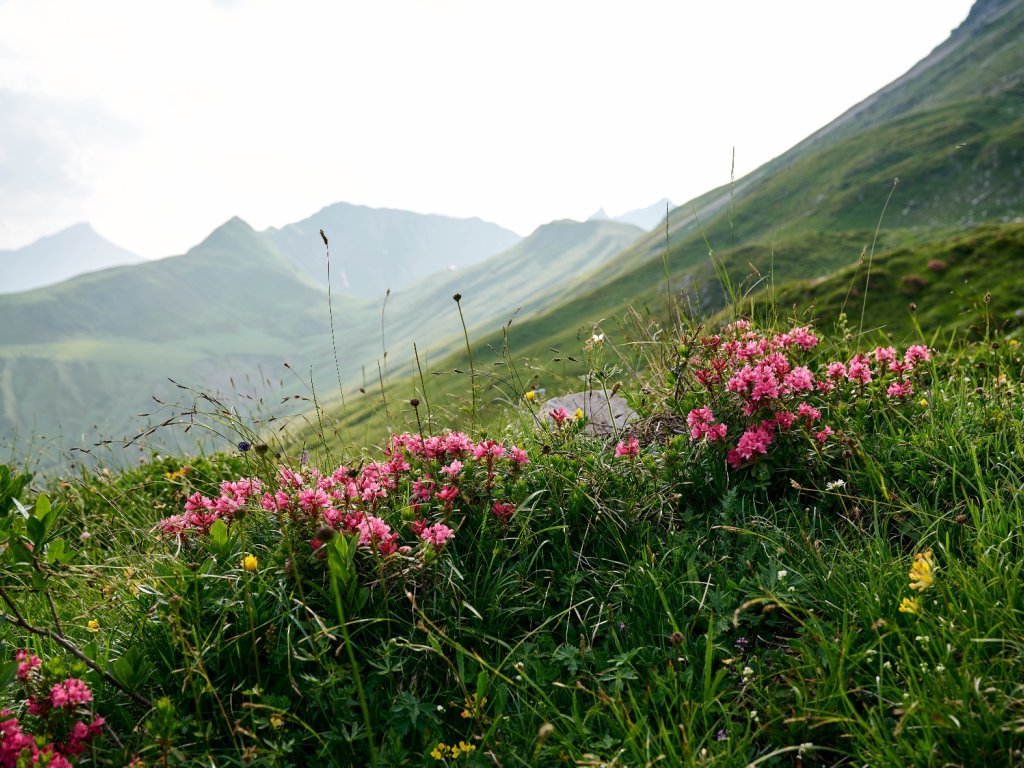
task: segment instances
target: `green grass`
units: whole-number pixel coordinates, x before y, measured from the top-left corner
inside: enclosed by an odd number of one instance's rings
[[[175,544],[152,529],[195,491],[216,497],[218,480],[255,475],[273,484],[274,449],[192,459],[153,458],[125,473],[91,473],[49,491],[61,516],[40,539],[13,514],[2,517],[6,540],[37,537],[37,558],[63,545],[75,555],[65,564],[35,560],[45,578],[32,577],[33,554],[8,547],[0,558],[0,585],[29,625],[53,629],[52,598],[66,641],[94,662],[91,670],[56,641],[8,622],[2,634],[7,659],[24,646],[93,686],[93,711],[106,717],[114,734],[95,741],[89,759],[104,766],[140,756],[149,764],[300,765],[314,758],[340,765],[443,765],[431,756],[438,744],[474,746],[448,765],[794,765],[944,765],[970,754],[999,765],[1020,762],[1024,610],[1019,593],[1024,467],[1024,353],[999,334],[942,347],[918,375],[916,393],[904,403],[888,401],[882,392],[831,405],[827,416],[842,438],[825,454],[793,441],[750,467],[728,472],[721,455],[671,424],[703,399],[699,390],[674,385],[680,355],[692,355],[698,330],[684,327],[633,340],[647,363],[639,379],[608,347],[577,355],[593,373],[616,360],[623,387],[667,429],[642,429],[638,458],[617,458],[608,442],[532,424],[527,403],[508,397],[482,423],[490,436],[525,447],[532,462],[520,471],[501,464],[493,481],[472,461],[452,511],[431,507],[457,534],[440,552],[418,548],[397,560],[350,549],[344,537],[332,538],[326,560],[309,555],[308,530],[253,508],[227,530]],[[918,615],[899,612],[914,554],[931,550],[937,570]],[[826,340],[806,358],[814,365],[851,356],[859,341],[823,331]],[[404,480],[377,510],[413,545],[402,524],[411,489]],[[507,525],[490,513],[493,498],[517,505]],[[334,457],[351,465],[380,457],[374,449]],[[9,678],[4,697],[19,712],[19,683]],[[253,573],[241,567],[246,553],[258,558]],[[237,439],[259,440],[238,423]],[[435,432],[448,425],[437,404]]]

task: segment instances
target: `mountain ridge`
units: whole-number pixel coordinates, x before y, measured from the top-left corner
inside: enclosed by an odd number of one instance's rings
[[[326,250],[320,235],[322,229],[329,239],[334,289],[365,298],[383,296],[387,289],[398,290],[433,272],[453,266],[462,267],[481,261],[510,247],[523,238],[515,233],[477,217],[466,219],[338,202],[327,206],[311,216],[280,228],[270,228],[262,232],[279,251],[309,277],[322,285],[327,285]],[[386,257],[387,269],[381,267]]]
[[[141,257],[117,245],[98,234],[89,222],[81,222],[37,239],[24,247],[0,251],[0,294],[11,294],[46,287],[80,275],[116,267],[142,263]]]

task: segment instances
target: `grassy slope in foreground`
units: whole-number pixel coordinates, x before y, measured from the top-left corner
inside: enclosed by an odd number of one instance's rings
[[[872,336],[879,331],[899,343],[913,343],[925,338],[942,347],[956,337],[980,338],[993,331],[1008,332],[1021,324],[1020,310],[1024,310],[1024,274],[1018,268],[1024,259],[1024,225],[984,225],[956,236],[878,254],[871,261],[871,274],[864,319],[864,331]],[[505,422],[507,406],[524,409],[520,396],[529,386],[544,386],[550,396],[582,388],[587,366],[582,342],[597,329],[607,336],[605,360],[618,368],[606,384],[610,388],[644,366],[643,347],[632,344],[648,329],[647,321],[663,322],[668,318],[663,287],[656,286],[640,295],[639,313],[611,314],[598,328],[584,321],[594,309],[592,302],[583,298],[564,302],[543,316],[513,322],[501,330],[484,330],[470,338],[478,377],[480,411],[478,423],[493,429]],[[414,396],[425,402],[420,417],[425,419],[427,405],[451,424],[469,425],[470,389],[469,364],[463,347],[425,367],[426,376],[397,376],[386,390],[387,407],[378,388],[349,400],[345,412],[329,408],[325,414],[327,451],[337,455],[351,445],[381,444],[391,430],[415,429],[417,416],[407,403]],[[845,311],[849,328],[858,331],[868,264],[866,257],[815,280],[784,280],[793,270],[784,266],[786,260],[811,256],[820,238],[811,237],[771,257],[757,249],[741,251],[768,274],[773,263],[777,280],[761,279],[740,306],[742,312],[763,318],[769,310],[831,331]],[[709,260],[694,273],[703,286],[704,307],[712,309],[711,324],[727,323],[732,317]],[[320,424],[308,423],[294,432],[295,444],[317,449],[321,444]]]
[[[518,469],[501,459],[490,479],[484,462],[467,458],[456,483],[462,490],[450,510],[433,498],[418,513],[457,529],[444,547],[431,549],[407,529],[412,479],[438,467],[414,458],[415,470],[374,507],[412,548],[406,556],[349,550],[344,535],[327,539],[336,554],[318,558],[308,544],[323,524],[300,514],[269,516],[255,502],[220,535],[192,535],[180,544],[154,535],[153,524],[195,492],[217,496],[219,480],[254,474],[273,484],[274,466],[254,451],[188,465],[166,459],[119,476],[90,476],[57,492],[64,514],[57,531],[75,553],[72,567],[52,569],[48,585],[69,643],[102,650],[102,658],[136,696],[168,699],[155,709],[131,701],[108,680],[89,674],[94,709],[121,738],[97,740],[94,760],[122,765],[138,754],[155,763],[165,749],[184,762],[279,767],[313,759],[339,765],[440,765],[430,755],[466,743],[459,765],[648,764],[689,766],[804,765],[958,765],[967,753],[992,766],[1019,764],[1024,615],[1020,590],[1024,427],[1020,348],[986,343],[947,352],[920,369],[913,398],[892,403],[880,383],[857,396],[829,401],[827,419],[843,437],[827,451],[799,441],[731,474],[712,446],[679,438],[645,444],[637,457],[616,457],[608,444],[534,431],[524,419],[499,436],[528,450],[532,462]],[[9,646],[74,663],[57,645],[32,637],[11,623]],[[27,580],[14,595],[36,626],[53,622],[45,599],[29,599]],[[825,334],[811,365],[852,355],[848,341]],[[493,498],[515,505],[505,523],[492,512]],[[20,699],[14,680],[4,691],[12,704]],[[694,403],[684,400],[669,406],[682,414]],[[383,457],[374,450],[350,466]],[[631,390],[653,382],[629,380]]]

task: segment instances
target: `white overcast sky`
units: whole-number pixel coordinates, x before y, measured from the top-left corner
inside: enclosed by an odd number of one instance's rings
[[[940,43],[967,16],[971,0],[565,0],[0,0],[0,248],[14,248],[82,220],[113,241],[149,258],[182,253],[234,214],[261,228],[296,221],[335,201],[489,219],[524,234],[552,218],[585,218],[602,205],[612,216],[668,196],[678,204],[728,180],[733,146],[738,177],[767,161],[907,70]]]

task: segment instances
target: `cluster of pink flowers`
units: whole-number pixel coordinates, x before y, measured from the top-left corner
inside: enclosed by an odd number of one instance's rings
[[[640,448],[638,439],[634,437],[617,443],[615,450],[615,457],[633,457],[639,454]]]
[[[28,651],[24,649],[19,649],[16,653],[15,657],[18,664],[16,675],[19,680],[23,682],[28,681],[34,670],[38,669],[41,665],[41,659]]]
[[[687,418],[691,441],[727,442],[731,430],[736,441],[726,453],[728,464],[735,470],[760,458],[782,435],[807,434],[819,445],[824,445],[836,434],[832,427],[822,423],[822,409],[840,397],[864,396],[873,382],[880,382],[889,400],[903,400],[913,393],[912,377],[918,365],[931,359],[929,349],[921,345],[910,346],[901,357],[893,347],[879,347],[870,354],[856,354],[847,362],[833,361],[818,367],[817,373],[807,365],[797,364],[793,357],[814,349],[820,340],[810,327],[804,326],[779,334],[757,332],[748,321],[737,321],[718,334],[703,337],[689,359],[689,371],[698,387],[709,399],[708,403],[689,411]],[[715,415],[715,410],[728,415],[722,419]]]
[[[258,500],[261,509],[291,520],[309,533],[312,549],[321,548],[332,530],[357,536],[359,546],[385,556],[398,552],[408,554],[412,547],[401,545],[401,536],[382,516],[388,508],[401,507],[410,509],[415,517],[407,523],[410,531],[421,541],[438,551],[456,535],[447,523],[467,478],[481,480],[485,490],[491,492],[500,474],[515,473],[531,461],[524,450],[489,439],[475,442],[462,432],[449,432],[428,437],[407,433],[392,436],[383,461],[369,462],[357,467],[340,466],[328,474],[307,465],[298,470],[281,466],[273,488],[265,488],[258,479],[248,478],[222,485],[220,499],[210,499],[196,493],[186,501],[184,514],[168,517],[158,526],[166,535],[207,534],[212,524],[219,519],[230,525],[249,502]],[[421,515],[436,510],[444,515],[444,522],[431,521]]]
[[[559,407],[554,409],[547,415],[555,422],[556,426],[561,427],[572,419],[564,408]]]
[[[0,710],[0,768],[26,768],[30,766],[48,766],[52,768],[71,768],[70,758],[83,752],[88,744],[102,731],[105,721],[102,717],[91,718],[89,722],[78,718],[69,726],[62,726],[67,732],[63,740],[55,739],[45,744],[30,732],[11,710]],[[93,697],[86,683],[76,678],[69,678],[50,687],[48,693],[41,675],[41,659],[25,650],[20,650],[15,653],[18,662],[17,677],[25,688],[27,697],[25,703],[28,713],[42,721],[42,731],[51,735],[57,730],[57,721],[52,719],[57,712],[72,716],[84,714]]]
[[[715,417],[712,411],[707,407],[703,407],[692,410],[688,415],[687,422],[691,429],[690,433],[692,441],[705,437],[709,442],[713,442],[724,439],[727,433],[727,427],[723,422],[715,423]]]
[[[30,696],[28,708],[31,714],[42,715],[53,709],[73,709],[81,705],[89,703],[92,699],[92,694],[89,688],[82,680],[75,678],[69,678],[63,682],[53,685],[50,690],[48,698],[41,700]]]
[[[24,768],[28,766],[47,766],[51,768],[68,768],[72,765],[64,755],[59,752],[53,743],[47,744],[43,747],[39,747],[35,736],[25,731],[18,718],[13,715],[10,710],[0,710],[0,768]]]
[[[244,507],[250,499],[259,495],[263,489],[263,483],[255,478],[246,478],[233,482],[225,482],[221,484],[221,495],[216,499],[210,499],[197,492],[188,498],[184,506],[184,514],[167,517],[160,522],[159,527],[162,532],[171,535],[180,535],[186,532],[208,533],[211,525],[219,519],[231,522]]]

